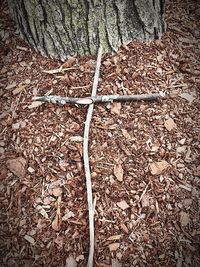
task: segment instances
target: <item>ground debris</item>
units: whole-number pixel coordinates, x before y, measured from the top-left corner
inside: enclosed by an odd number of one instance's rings
[[[200,7],[197,1],[169,0],[166,7],[167,31],[161,40],[142,44],[133,42],[123,47],[115,54],[103,56],[98,95],[129,95],[165,92],[167,97],[155,102],[131,102],[104,104],[95,104],[94,114],[90,131],[89,148],[93,190],[96,199],[95,214],[95,251],[94,266],[114,267],[147,266],[199,266],[200,259],[199,250],[199,201],[200,197],[199,188],[200,169],[199,164],[199,79],[199,51]],[[83,129],[86,112],[85,106],[59,106],[51,103],[39,104],[31,101],[34,96],[51,95],[77,97],[90,95],[95,67],[95,57],[71,58],[62,65],[56,60],[45,58],[38,54],[16,35],[5,1],[1,1],[1,33],[4,37],[0,45],[0,58],[3,63],[0,67],[0,166],[0,187],[1,231],[1,253],[5,256],[2,266],[45,266],[86,267],[89,240],[88,229],[87,203],[82,158]],[[51,73],[42,73],[46,69]]]

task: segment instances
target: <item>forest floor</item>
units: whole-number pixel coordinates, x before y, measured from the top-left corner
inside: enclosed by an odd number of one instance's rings
[[[90,131],[89,149],[93,189],[93,195],[96,199],[95,224],[95,252],[94,265],[98,267],[142,266],[157,267],[179,267],[200,266],[200,167],[199,163],[200,131],[199,87],[200,79],[200,4],[193,0],[185,1],[178,0],[168,2],[166,16],[168,28],[162,39],[144,44],[132,43],[123,47],[114,55],[103,55],[98,94],[138,94],[165,91],[167,97],[157,102],[144,103],[138,102],[114,103],[110,105],[96,103]],[[96,61],[96,57],[72,58],[65,62],[65,67],[74,67],[75,69],[55,74],[44,73],[43,70],[51,70],[61,66],[61,62],[42,57],[21,40],[10,19],[6,4],[1,0],[0,33],[1,37],[0,52],[0,190],[0,262],[1,266],[24,267],[50,266],[61,267],[86,266],[89,244],[89,233],[86,188],[82,157],[83,131],[87,108],[83,106],[59,106],[52,104],[43,104],[39,106],[31,102],[34,95],[90,96]]]

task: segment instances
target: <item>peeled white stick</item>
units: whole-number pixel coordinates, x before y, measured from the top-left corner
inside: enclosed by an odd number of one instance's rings
[[[85,175],[86,179],[87,197],[88,204],[89,218],[89,227],[90,241],[89,256],[88,260],[87,267],[92,267],[93,265],[94,249],[94,209],[95,209],[93,201],[92,192],[91,174],[90,169],[88,151],[88,141],[90,124],[91,122],[94,105],[92,102],[91,104],[89,104],[84,130],[83,151],[83,156]],[[97,88],[99,77],[101,62],[102,51],[102,47],[100,46],[98,53],[96,67],[93,84],[91,97],[95,97],[96,96]]]

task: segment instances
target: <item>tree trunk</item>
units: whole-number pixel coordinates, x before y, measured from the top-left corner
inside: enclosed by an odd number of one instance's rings
[[[79,56],[91,54],[96,54],[100,44],[102,45],[104,52],[116,51],[122,45],[134,40],[141,41],[147,41],[160,38],[164,30],[163,14],[164,4],[164,0],[50,0],[8,0],[9,6],[14,19],[23,38],[32,45],[44,55],[57,58],[63,61],[70,55],[77,55]]]

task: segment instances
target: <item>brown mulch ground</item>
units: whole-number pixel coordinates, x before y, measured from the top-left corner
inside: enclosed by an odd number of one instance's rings
[[[168,2],[166,17],[168,29],[161,40],[145,44],[132,43],[120,49],[118,53],[112,56],[104,55],[101,70],[101,77],[98,90],[98,94],[132,94],[165,91],[167,97],[159,102],[143,103],[115,103],[111,105],[97,104],[95,108],[90,133],[90,155],[93,189],[93,194],[96,198],[95,229],[95,266],[101,267],[158,266],[175,266],[179,267],[200,266],[200,168],[199,161],[200,135],[199,96],[200,74],[200,4],[193,0],[185,1],[176,0]],[[82,157],[82,140],[84,123],[87,109],[81,106],[67,106],[61,107],[51,104],[43,104],[37,107],[31,105],[33,96],[47,94],[75,96],[90,96],[96,60],[95,56],[67,61],[66,66],[72,66],[78,69],[52,75],[41,71],[57,68],[62,64],[55,60],[44,58],[34,51],[20,39],[8,15],[7,5],[1,2],[0,33],[1,40],[0,49],[0,112],[0,206],[1,210],[0,221],[0,266],[48,266],[71,267],[76,266],[73,259],[77,262],[77,266],[86,266],[89,242],[87,202]]]

